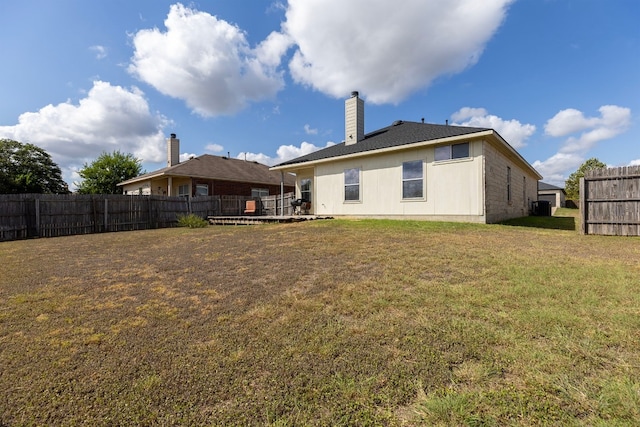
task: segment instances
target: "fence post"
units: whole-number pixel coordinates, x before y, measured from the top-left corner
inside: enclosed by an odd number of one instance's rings
[[[104,203],[104,229],[107,233],[109,231],[108,226],[108,200],[105,196]]]
[[[585,178],[581,176],[579,184],[579,203],[581,223],[580,228],[581,226],[581,234],[588,234],[588,223],[587,225],[588,218],[588,214],[587,212],[588,208],[588,204],[586,200],[587,196],[586,186],[587,187]]]

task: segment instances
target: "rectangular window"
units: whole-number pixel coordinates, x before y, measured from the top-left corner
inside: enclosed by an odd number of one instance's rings
[[[311,196],[311,179],[301,179],[300,184],[301,198],[306,201],[310,202],[312,201]]]
[[[258,198],[262,197],[267,196],[269,195],[269,191],[268,189],[260,188],[252,188],[251,198]]]
[[[469,158],[469,142],[464,143],[441,146],[435,147],[435,161],[440,161],[463,158]]]
[[[178,188],[178,196],[189,196],[189,185],[187,184],[183,184],[185,185],[180,185]]]
[[[423,198],[423,160],[418,160],[416,161],[412,161],[404,162],[402,166],[402,189],[403,199]]]
[[[511,202],[511,168],[509,167],[507,167],[507,200],[510,204]]]
[[[208,196],[209,194],[209,186],[206,184],[197,184],[196,187],[196,197],[199,196]]]
[[[352,168],[344,170],[345,197],[344,201],[360,201],[360,168]]]

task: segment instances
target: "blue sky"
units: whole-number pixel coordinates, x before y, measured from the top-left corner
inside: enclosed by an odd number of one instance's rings
[[[166,138],[173,132],[180,138],[182,158],[206,153],[251,159],[272,165],[344,140],[344,100],[356,89],[365,100],[365,133],[399,120],[462,124],[494,128],[544,176],[544,181],[559,185],[587,158],[596,157],[611,166],[640,165],[640,0],[406,0],[402,2],[365,0],[291,0],[287,1],[223,0],[178,3],[160,0],[3,0],[0,4],[0,95],[0,137],[36,144],[50,153],[71,185],[78,180],[77,170],[104,152],[118,150],[138,156],[148,172],[166,165]]]

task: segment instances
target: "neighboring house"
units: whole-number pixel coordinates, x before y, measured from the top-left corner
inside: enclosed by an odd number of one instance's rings
[[[564,189],[553,185],[542,182],[538,182],[538,200],[543,201],[548,201],[552,208],[562,207],[566,207],[566,193]]]
[[[277,165],[271,170],[296,173],[296,195],[311,202],[310,212],[317,215],[389,218],[406,218],[489,223],[529,215],[532,201],[537,200],[538,181],[543,177],[493,129],[397,121],[389,126],[364,135],[364,103],[354,91],[345,104],[345,142],[324,149]]]
[[[295,178],[289,174],[270,170],[268,166],[255,162],[205,154],[183,162],[179,162],[179,141],[174,133],[167,141],[168,155],[167,167],[124,181],[117,185],[122,186],[124,194],[133,195],[193,196],[220,195],[230,195],[256,197],[285,193],[294,191],[295,185]]]

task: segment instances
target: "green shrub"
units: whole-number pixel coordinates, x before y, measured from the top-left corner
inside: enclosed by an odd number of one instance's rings
[[[208,221],[194,214],[190,214],[188,215],[178,215],[178,226],[182,227],[197,228],[203,228],[208,226]]]

